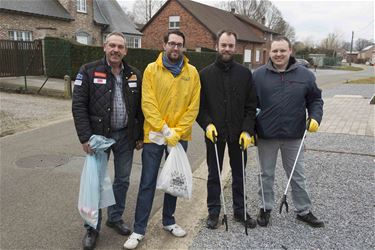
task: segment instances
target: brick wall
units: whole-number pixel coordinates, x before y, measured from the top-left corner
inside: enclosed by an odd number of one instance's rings
[[[168,32],[169,26],[169,16],[180,16],[180,28],[179,30],[185,34],[185,47],[189,49],[193,49],[203,47],[215,49],[215,41],[210,32],[192,16],[180,5],[175,1],[170,1],[164,8],[159,15],[154,18],[153,22],[148,25],[143,31],[144,36],[142,39],[142,48],[162,49],[163,42],[163,38],[164,34]]]
[[[8,30],[32,31],[32,39],[44,38],[46,36],[61,37],[75,40],[76,33],[82,31],[91,35],[93,45],[102,45],[102,39],[101,26],[95,25],[93,21],[93,0],[87,0],[87,13],[78,13],[76,10],[76,2],[69,0],[59,0],[60,2],[68,11],[75,20],[73,21],[66,21],[50,18],[10,13],[1,13],[2,18],[2,23],[0,27],[0,39],[9,39]]]

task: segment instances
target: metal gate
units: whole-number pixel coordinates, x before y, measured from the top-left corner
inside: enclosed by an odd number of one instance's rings
[[[31,41],[22,41],[0,40],[0,77],[18,76],[27,75],[44,75],[43,65],[42,44],[41,40]]]

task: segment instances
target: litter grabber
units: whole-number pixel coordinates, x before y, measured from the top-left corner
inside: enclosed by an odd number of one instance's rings
[[[226,209],[225,202],[224,198],[223,187],[221,179],[220,164],[218,156],[217,143],[217,138],[215,135],[214,130],[212,134],[213,135],[214,143],[215,152],[217,164],[218,171],[218,175],[221,191],[221,198],[223,207],[223,211],[224,215],[223,217],[222,224],[225,224],[226,230],[227,232],[228,230],[227,214]]]
[[[291,172],[289,178],[286,188],[284,192],[284,194],[280,204],[279,213],[281,214],[283,206],[285,205],[286,209],[286,212],[288,212],[287,194],[287,191],[293,175],[297,161],[301,151],[304,141],[307,131],[307,129],[306,129],[303,136],[298,150],[297,155],[295,159],[293,167]]]
[[[245,156],[246,150],[244,146],[244,141],[245,140],[241,139],[241,145],[242,157],[242,161],[243,179],[243,193],[244,211],[244,218],[245,224],[244,222],[245,230],[245,234],[248,235],[247,224],[246,225],[247,217],[247,206],[246,191],[246,180],[245,163]]]
[[[259,174],[258,176],[260,184],[261,189],[262,201],[263,208],[264,212],[266,212],[265,201],[263,185],[262,176],[262,171],[260,163],[258,150],[257,145],[257,139],[255,135],[254,140],[255,141],[254,144],[257,149],[256,152],[257,157],[255,157],[257,162],[256,163],[258,166],[259,170]]]

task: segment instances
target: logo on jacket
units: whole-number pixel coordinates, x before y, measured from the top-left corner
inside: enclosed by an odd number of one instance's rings
[[[94,83],[99,84],[106,84],[106,79],[98,78],[94,78],[93,81],[94,79]]]
[[[94,72],[94,77],[99,77],[104,78],[108,77],[106,75],[106,73],[102,72]]]

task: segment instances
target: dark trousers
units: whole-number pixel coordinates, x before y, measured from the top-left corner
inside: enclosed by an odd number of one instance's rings
[[[222,170],[223,159],[224,157],[225,145],[227,145],[229,154],[230,164],[232,171],[232,186],[233,206],[233,210],[235,214],[243,214],[244,203],[243,196],[244,198],[243,185],[242,160],[242,152],[240,146],[238,142],[222,142],[218,141],[217,144],[218,155],[220,166],[220,173]],[[207,198],[207,202],[208,210],[209,214],[220,214],[221,205],[221,201],[220,197],[221,193],[218,171],[217,162],[215,152],[214,144],[210,141],[206,139],[207,160],[208,170],[207,192],[208,194]],[[247,155],[245,150],[245,167],[247,160]]]

